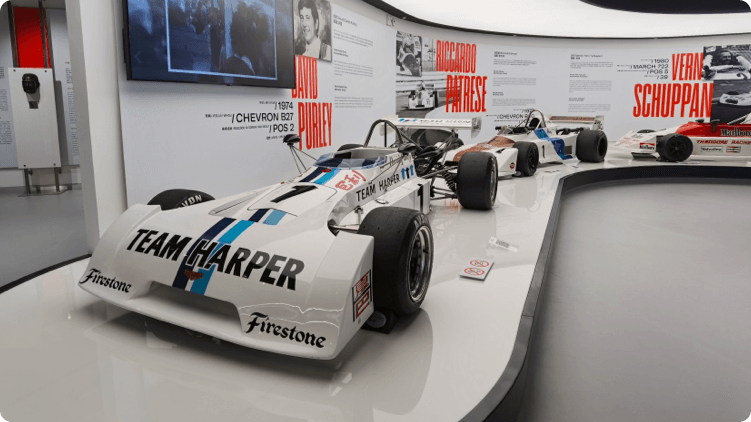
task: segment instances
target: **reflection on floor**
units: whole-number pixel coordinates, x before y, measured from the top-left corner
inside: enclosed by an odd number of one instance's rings
[[[24,187],[0,188],[0,287],[21,278],[46,268],[88,253],[85,232],[82,191],[79,187],[59,195],[51,195],[19,197],[24,191]]]
[[[555,421],[745,421],[751,412],[751,318],[748,247],[747,233],[751,232],[751,221],[747,216],[751,207],[751,186],[742,184],[659,183],[588,188],[565,198],[541,305],[528,362],[529,372],[520,422]]]

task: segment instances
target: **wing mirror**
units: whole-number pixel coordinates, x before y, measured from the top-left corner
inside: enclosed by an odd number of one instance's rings
[[[710,121],[712,130],[712,133],[716,132],[718,124],[720,123],[720,121],[719,119],[715,119]]]
[[[299,135],[295,134],[286,134],[283,139],[283,143],[291,147],[292,146],[296,143],[302,142],[301,141],[301,139]]]
[[[397,148],[398,152],[402,154],[413,154],[418,151],[418,147],[416,144],[412,143],[404,143]]]

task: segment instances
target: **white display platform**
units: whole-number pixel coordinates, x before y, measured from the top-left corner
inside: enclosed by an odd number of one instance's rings
[[[463,210],[454,201],[433,200],[430,218],[435,240],[435,259],[430,288],[421,311],[411,318],[400,321],[389,335],[360,330],[343,352],[333,361],[315,361],[266,353],[221,341],[106,304],[76,286],[88,262],[83,260],[40,276],[0,295],[0,415],[10,422],[34,420],[77,421],[213,420],[250,421],[439,421],[482,420],[496,407],[516,379],[526,352],[529,332],[557,214],[559,181],[563,176],[604,168],[653,166],[660,163],[611,157],[604,164],[542,165],[534,177],[499,181],[498,202],[491,212]],[[458,272],[468,258],[487,257],[495,262],[485,282],[459,277]],[[669,164],[680,167],[697,166],[750,167],[747,161],[704,160],[695,164]],[[489,244],[491,236],[514,246],[516,251]]]

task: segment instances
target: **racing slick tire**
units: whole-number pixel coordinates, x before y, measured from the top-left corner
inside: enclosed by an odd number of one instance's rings
[[[734,96],[740,95],[741,94],[737,91],[729,91],[725,93],[725,95],[729,95]]]
[[[539,161],[539,150],[536,144],[532,142],[519,141],[514,144],[514,148],[517,149],[517,157],[516,170],[520,172],[522,176],[528,177],[534,175],[538,167]]]
[[[486,152],[476,151],[465,154],[459,161],[456,180],[457,184],[457,188],[456,192],[460,203],[463,207],[470,209],[485,210],[491,209],[495,202],[497,191],[497,161],[494,155]]]
[[[433,96],[433,104],[432,109],[436,109],[438,106],[439,99],[439,95],[437,91],[434,91]]]
[[[361,147],[364,145],[356,144],[345,144],[338,148],[337,151],[340,151],[352,149]]]
[[[693,144],[691,140],[684,135],[672,133],[658,139],[656,146],[656,151],[663,160],[670,162],[677,162],[686,160],[692,155],[693,149]]]
[[[373,263],[373,285],[374,303],[376,307],[393,311],[397,315],[404,316],[412,314],[418,310],[426,295],[432,270],[434,252],[432,231],[426,215],[414,209],[392,207],[375,208],[366,215],[359,227],[358,234],[372,236],[374,240]]]
[[[655,130],[649,129],[642,129],[636,132],[639,133],[651,133],[655,132]]]
[[[585,162],[602,162],[607,152],[608,144],[607,138],[604,132],[599,130],[594,130],[586,129],[578,134],[576,144],[576,154],[579,160]]]
[[[203,192],[194,190],[182,189],[170,189],[162,192],[158,194],[148,202],[148,205],[159,205],[164,210],[170,210],[189,206],[213,200],[216,198]]]

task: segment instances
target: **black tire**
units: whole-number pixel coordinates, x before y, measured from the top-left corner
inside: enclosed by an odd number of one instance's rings
[[[457,184],[457,194],[460,204],[464,207],[470,209],[487,210],[491,209],[495,202],[497,191],[497,161],[495,156],[486,152],[474,151],[476,152],[470,152],[462,156],[459,162],[456,180]]]
[[[658,139],[656,147],[656,151],[663,160],[671,162],[677,162],[686,160],[692,155],[693,149],[693,144],[691,140],[684,135],[676,134],[672,133]]]
[[[147,205],[159,205],[164,210],[168,210],[190,206],[209,201],[214,200],[215,198],[203,192],[194,190],[182,189],[170,189],[162,192],[156,195]]]
[[[374,240],[373,269],[373,287],[374,303],[376,307],[390,310],[401,316],[410,315],[417,311],[424,299],[428,289],[433,261],[433,237],[427,215],[413,209],[384,207],[374,209],[364,217],[357,234],[372,236]]]
[[[578,160],[585,162],[602,162],[607,152],[608,144],[606,134],[599,130],[593,130],[585,129],[577,135],[576,153]]]
[[[636,132],[639,133],[651,133],[655,132],[655,130],[649,129],[643,129]]]
[[[339,147],[337,151],[340,151],[352,149],[361,147],[364,145],[356,144],[346,144]]]
[[[724,94],[728,95],[732,95],[735,96],[740,95],[740,93],[736,91],[729,91]]]
[[[514,148],[518,150],[517,155],[516,170],[520,172],[522,176],[528,177],[534,175],[537,169],[539,162],[539,150],[536,144],[532,142],[519,141],[514,144]]]
[[[438,107],[439,97],[438,93],[436,90],[433,95],[434,99],[434,103],[432,109],[436,109]]]

